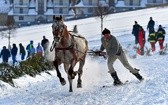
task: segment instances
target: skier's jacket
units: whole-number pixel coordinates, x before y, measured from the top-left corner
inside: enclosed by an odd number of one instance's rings
[[[164,40],[165,38],[165,30],[163,28],[159,28],[157,32],[157,40],[159,41],[160,40]]]
[[[156,43],[157,41],[157,36],[155,32],[151,32],[148,36],[148,40],[149,42],[153,42]]]

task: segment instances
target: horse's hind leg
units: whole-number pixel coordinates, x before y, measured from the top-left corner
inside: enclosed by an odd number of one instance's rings
[[[83,73],[83,67],[85,63],[85,59],[81,60],[79,63],[78,76],[77,84],[77,88],[82,88],[82,82],[81,77]]]
[[[65,85],[66,83],[65,79],[63,78],[62,77],[58,67],[59,65],[57,60],[53,61],[53,63],[56,69],[57,75],[58,79],[59,78],[61,85]]]

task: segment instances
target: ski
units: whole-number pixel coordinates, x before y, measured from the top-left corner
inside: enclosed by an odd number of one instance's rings
[[[125,85],[130,82],[127,80],[126,81],[119,85],[112,85],[114,86],[118,86],[116,87]],[[112,87],[112,86],[103,85],[102,88],[105,88]]]

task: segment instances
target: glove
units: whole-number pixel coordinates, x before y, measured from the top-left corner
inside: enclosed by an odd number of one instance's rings
[[[100,56],[100,53],[103,51],[94,51],[95,54]]]

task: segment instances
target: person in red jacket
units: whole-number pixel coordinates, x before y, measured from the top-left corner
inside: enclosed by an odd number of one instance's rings
[[[144,46],[146,41],[145,38],[145,32],[142,26],[139,27],[138,39],[139,47],[137,51],[138,54],[143,55],[144,55]]]

